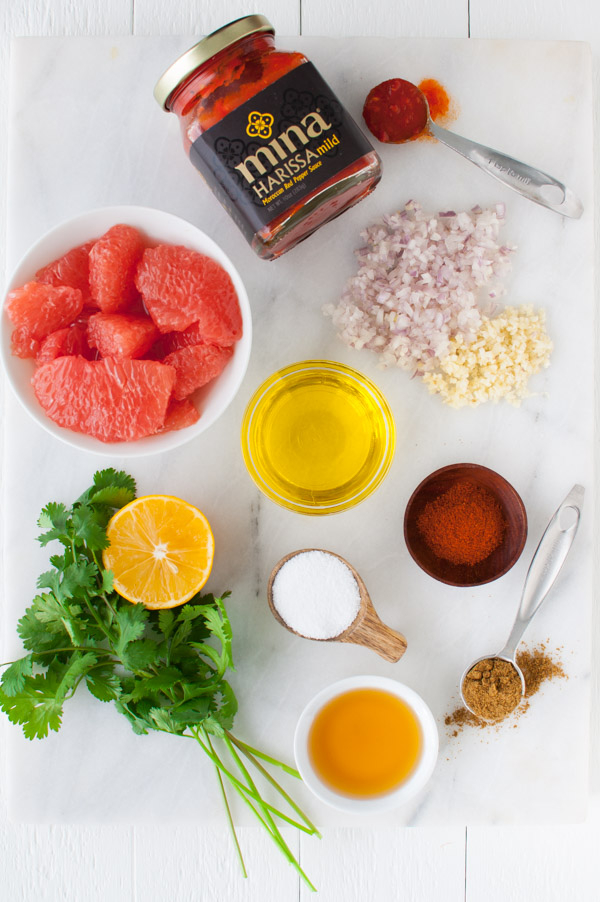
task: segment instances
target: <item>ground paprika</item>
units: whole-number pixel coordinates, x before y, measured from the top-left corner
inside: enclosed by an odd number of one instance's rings
[[[417,527],[426,544],[435,555],[455,565],[474,565],[484,560],[500,545],[506,530],[506,522],[500,505],[490,490],[469,480],[461,480],[435,499],[427,503],[417,519]]]

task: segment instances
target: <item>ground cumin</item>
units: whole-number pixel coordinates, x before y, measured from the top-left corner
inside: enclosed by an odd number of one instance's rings
[[[502,720],[518,706],[522,697],[522,686],[520,677],[514,666],[509,662],[500,658],[489,658],[479,662],[466,674],[462,687],[465,700],[476,716],[492,721]]]
[[[534,648],[530,649],[525,648],[517,654],[517,662],[524,675],[526,686],[525,697],[513,712],[517,718],[529,708],[529,699],[536,694],[544,682],[557,678],[568,678],[560,661],[553,660],[544,643]],[[462,705],[445,717],[445,724],[451,736],[456,737],[466,728],[473,727],[482,729],[496,727],[501,721],[490,722],[477,717]]]

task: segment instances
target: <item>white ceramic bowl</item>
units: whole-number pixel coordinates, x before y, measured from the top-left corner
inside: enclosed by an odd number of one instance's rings
[[[243,336],[235,345],[232,357],[219,377],[197,392],[193,397],[202,415],[194,425],[180,430],[143,438],[134,442],[105,443],[95,438],[60,427],[47,417],[34,395],[31,380],[35,367],[34,361],[13,356],[10,349],[12,326],[3,309],[1,321],[0,353],[9,382],[24,407],[45,430],[70,445],[83,450],[112,457],[137,457],[166,451],[181,445],[206,431],[226,409],[238,391],[245,374],[250,354],[252,334],[251,312],[248,297],[239,274],[227,256],[210,237],[190,223],[172,214],[155,209],[137,206],[111,206],[86,212],[55,227],[36,242],[20,261],[7,284],[6,293],[34,278],[36,271],[78,245],[99,237],[115,224],[124,223],[137,227],[150,241],[183,245],[214,258],[230,275],[239,299],[243,322]]]
[[[294,737],[294,752],[296,765],[307,786],[320,800],[337,809],[352,813],[372,814],[396,808],[415,796],[426,784],[432,775],[438,756],[439,738],[435,720],[429,708],[422,698],[409,687],[392,679],[376,676],[355,676],[334,683],[319,692],[306,706],[299,718]],[[312,766],[308,750],[308,737],[315,717],[324,705],[337,696],[354,689],[380,689],[393,694],[410,707],[418,722],[421,735],[421,750],[416,766],[406,779],[395,789],[383,795],[366,798],[353,798],[334,791],[322,781]]]

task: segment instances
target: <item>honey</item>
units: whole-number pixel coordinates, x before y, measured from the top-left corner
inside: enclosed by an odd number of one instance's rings
[[[351,507],[370,493],[381,481],[389,468],[393,455],[395,434],[393,420],[387,403],[375,385],[354,370],[332,361],[306,361],[280,371],[264,383],[254,395],[246,412],[242,429],[242,444],[246,465],[257,485],[273,500],[291,509],[310,514],[328,513]]]
[[[336,696],[322,707],[316,715],[308,734],[308,750],[312,767],[322,782],[334,791],[355,798],[368,798],[386,794],[397,788],[413,773],[420,759],[422,740],[419,724],[413,711],[404,701],[390,692],[379,689],[354,689]]]

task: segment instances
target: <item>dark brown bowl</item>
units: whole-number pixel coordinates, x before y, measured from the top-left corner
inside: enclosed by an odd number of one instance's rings
[[[481,585],[492,581],[506,574],[521,556],[527,537],[527,516],[522,500],[516,491],[504,478],[494,471],[481,465],[466,463],[458,463],[441,468],[424,479],[414,491],[407,505],[404,520],[404,535],[409,552],[417,564],[430,576],[449,585],[465,587]],[[425,542],[417,527],[417,521],[426,504],[446,492],[456,483],[466,479],[489,490],[497,500],[502,510],[507,526],[502,542],[485,560],[473,565],[462,564],[456,565],[435,555]]]

